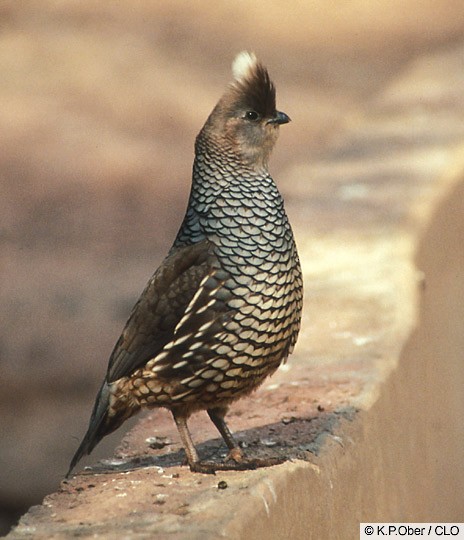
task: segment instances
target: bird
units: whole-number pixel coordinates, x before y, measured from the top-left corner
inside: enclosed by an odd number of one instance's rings
[[[96,398],[87,431],[70,464],[68,477],[82,457],[90,453],[103,437],[115,430],[141,409],[166,408],[171,411],[191,471],[212,473],[222,466],[226,468],[248,463],[246,457],[226,424],[225,416],[232,403],[252,392],[285,361],[293,350],[300,330],[303,296],[302,273],[294,237],[280,193],[268,170],[269,157],[278,137],[280,126],[290,122],[290,116],[276,109],[276,91],[267,69],[252,52],[244,51],[235,56],[232,66],[233,77],[196,138],[191,188],[186,213],[171,249],[142,292],[110,356],[106,375]],[[189,417],[196,411],[206,411],[228,447],[229,454],[222,464],[200,461],[187,424]]]

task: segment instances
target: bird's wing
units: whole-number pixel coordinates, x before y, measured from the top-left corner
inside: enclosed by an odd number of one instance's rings
[[[225,310],[225,303],[219,298],[213,299],[216,305],[211,305],[211,291],[217,290],[226,278],[223,271],[216,269],[214,263],[216,259],[213,252],[213,245],[206,240],[196,244],[180,248],[167,257],[148,283],[143,293],[134,307],[123,331],[110,357],[106,381],[112,382],[124,376],[128,376],[154,358],[160,357],[159,368],[160,376],[168,376],[173,353],[179,353],[179,345],[183,344],[182,350],[184,351],[199,329],[207,325],[211,332],[221,315]],[[208,309],[200,309],[210,303]]]

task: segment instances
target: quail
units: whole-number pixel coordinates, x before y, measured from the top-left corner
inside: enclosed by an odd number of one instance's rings
[[[83,455],[89,454],[102,438],[116,429],[127,419],[143,408],[165,407],[172,412],[191,471],[209,472],[220,465],[200,461],[187,425],[188,418],[195,411],[206,410],[230,451],[226,463],[246,463],[246,459],[225,422],[225,415],[231,403],[254,390],[285,361],[294,348],[300,327],[303,290],[301,269],[293,235],[280,194],[268,171],[268,160],[279,133],[279,126],[291,120],[286,114],[276,110],[275,89],[267,70],[254,54],[245,51],[236,56],[232,66],[233,79],[211,113],[196,139],[191,189],[187,211],[173,245],[166,258],[151,278],[136,304],[110,357],[106,376],[98,393],[87,431],[70,464],[69,474]]]

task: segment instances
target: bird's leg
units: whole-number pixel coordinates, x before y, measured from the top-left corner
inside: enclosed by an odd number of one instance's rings
[[[196,470],[197,465],[199,465],[200,461],[195,447],[188,429],[187,420],[187,415],[181,413],[173,410],[172,412],[183,446],[185,450],[187,459],[189,466],[192,471]]]
[[[172,413],[183,445],[186,453],[187,460],[189,467],[192,472],[198,472],[208,474],[215,474],[215,471],[221,467],[217,464],[204,462],[200,461],[199,457],[188,429],[187,422],[188,414],[173,410]]]
[[[188,415],[183,412],[176,411],[172,411],[173,416],[183,445],[185,450],[188,464],[191,471],[214,475],[217,470],[247,470],[270,466],[280,463],[285,460],[277,458],[245,460],[242,451],[234,439],[224,419],[225,414],[227,409],[219,408],[214,408],[207,411],[210,417],[225,441],[230,451],[225,463],[219,463],[200,461],[199,457],[191,437],[187,424]],[[226,463],[232,460],[236,463]]]
[[[226,459],[235,461],[236,463],[240,463],[243,459],[243,452],[240,448],[235,440],[224,419],[227,409],[225,408],[213,408],[207,410],[209,416],[223,438],[230,451]]]
[[[216,470],[250,470],[263,467],[267,467],[279,464],[285,461],[285,458],[280,457],[266,458],[258,458],[246,459],[242,450],[238,445],[227,425],[224,418],[228,408],[213,408],[207,410],[209,416],[222,436],[230,451],[225,461],[234,461],[235,465],[226,463],[216,465]]]

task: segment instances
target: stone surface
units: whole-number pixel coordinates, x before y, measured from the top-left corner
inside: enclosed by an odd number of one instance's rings
[[[295,538],[348,538],[360,519],[459,519],[462,466],[457,456],[462,445],[462,369],[459,354],[462,287],[462,193],[457,186],[464,170],[463,69],[464,48],[458,44],[464,16],[459,2],[410,2],[400,18],[388,19],[392,3],[372,14],[363,2],[332,17],[305,11],[313,22],[309,41],[306,17],[289,17],[284,34],[265,36],[255,51],[266,60],[278,86],[280,106],[295,120],[281,135],[272,170],[285,196],[302,255],[306,284],[304,333],[290,362],[257,393],[234,406],[229,422],[252,453],[292,457],[295,461],[267,470],[221,474],[215,478],[191,475],[180,465],[179,440],[169,417],[164,411],[150,413],[125,439],[117,452],[120,461],[96,468],[114,473],[78,476],[26,515],[11,537],[58,537],[125,532],[128,536],[211,537],[221,534],[238,539],[245,529],[252,539],[268,529],[277,537],[292,524]],[[99,5],[28,1],[2,3],[0,171],[3,189],[0,264],[8,286],[0,289],[7,316],[0,329],[2,364],[0,502],[4,513],[19,511],[56,488],[82,433],[107,357],[132,304],[175,233],[188,189],[193,138],[229,76],[230,54],[255,41],[256,25],[241,24],[264,13],[234,13],[237,28],[226,33],[217,25],[217,49],[211,50],[211,21],[227,20],[220,6],[209,17],[179,15],[180,3],[167,8]],[[219,457],[217,434],[202,414],[193,419],[192,431],[203,453]],[[122,431],[104,443],[86,463],[110,456],[122,435]],[[173,442],[163,449],[149,449],[147,437],[166,436]]]

